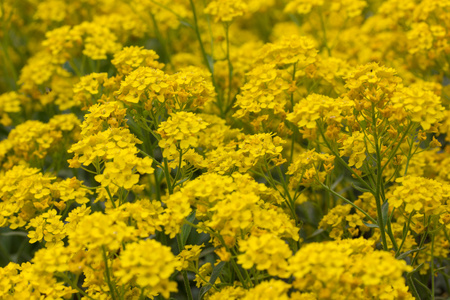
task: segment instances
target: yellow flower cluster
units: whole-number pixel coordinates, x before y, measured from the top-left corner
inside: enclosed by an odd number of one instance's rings
[[[402,275],[403,271],[412,270],[411,266],[407,266],[405,261],[396,260],[391,254],[373,249],[371,242],[361,239],[345,240],[338,242],[326,242],[318,244],[314,243],[307,245],[298,251],[290,260],[290,269],[295,279],[293,286],[302,291],[314,292],[320,299],[342,299],[342,296],[354,299],[364,299],[372,297],[380,299],[387,297],[393,299],[413,299],[407,292]]]
[[[49,247],[56,245],[62,245],[63,243],[62,239],[67,235],[64,229],[64,223],[60,219],[62,215],[57,215],[56,210],[51,210],[37,217],[30,220],[27,226],[27,229],[32,228],[35,230],[29,230],[28,236],[30,239],[30,243],[33,243],[44,240],[46,241],[46,246]]]
[[[347,137],[342,141],[342,145],[340,153],[339,152],[340,156],[349,156],[349,166],[354,166],[357,168],[361,168],[368,155],[375,153],[375,149],[374,142],[370,140],[368,142],[365,138],[364,133],[360,132],[356,132],[352,135]]]
[[[378,0],[247,0],[82,0],[1,0],[0,5],[0,197],[0,299],[203,299],[207,300],[296,299],[438,299],[450,294],[448,282],[450,245],[450,59],[450,1]]]
[[[408,176],[399,178],[395,181],[402,184],[395,187],[389,200],[394,207],[403,209],[406,213],[416,212],[425,215],[438,215],[447,210],[448,201],[450,196],[450,186],[445,183],[441,183],[434,180],[421,177]]]
[[[161,136],[161,140],[159,142],[159,146],[164,149],[164,153],[165,157],[171,160],[179,156],[180,152],[184,152],[191,147],[197,147],[199,138],[198,133],[209,125],[201,117],[189,112],[178,112],[171,115],[168,120],[161,123],[158,129],[157,133]]]
[[[324,5],[325,1],[326,0],[316,0],[312,1],[308,0],[292,0],[294,1],[289,1],[284,10],[289,13],[307,14],[311,12],[312,8],[316,6],[320,6]]]
[[[297,155],[295,159],[289,166],[286,175],[291,175],[289,180],[289,184],[292,189],[296,189],[300,185],[308,186],[312,184],[317,180],[323,182],[327,173],[329,173],[333,168],[334,156],[318,153],[313,149]],[[325,167],[325,171],[320,171],[320,165],[323,163],[327,163],[323,166]]]
[[[70,297],[77,292],[72,288],[67,286],[62,282],[53,277],[51,273],[43,273],[41,269],[30,263],[24,263],[20,265],[12,262],[0,270],[2,276],[0,295],[4,299],[11,300],[19,298],[25,299],[40,298],[44,297],[58,299]]]
[[[420,124],[424,130],[429,130],[431,126],[442,120],[444,116],[443,112],[444,108],[441,104],[440,97],[436,95],[433,91],[424,89],[416,86],[406,87],[396,92],[392,98],[392,104],[394,109],[402,109],[406,115],[411,118],[412,121]]]
[[[177,286],[175,282],[169,280],[171,275],[175,270],[179,264],[176,260],[169,247],[161,245],[159,242],[152,240],[144,240],[136,243],[130,243],[120,256],[116,272],[115,273],[121,283],[127,283],[132,282],[137,286],[146,291],[144,295],[151,296],[156,294],[160,294],[169,299],[170,293],[177,291]]]
[[[69,153],[74,153],[74,157],[70,161],[70,167],[76,167],[94,165],[97,174],[94,179],[106,189],[111,185],[113,194],[118,188],[131,189],[139,182],[139,174],[152,174],[154,170],[152,166],[153,161],[148,157],[141,158],[137,156],[138,150],[135,145],[141,142],[125,127],[119,127],[122,125],[125,111],[121,109],[120,104],[116,103],[104,103],[106,104],[92,106],[88,115],[82,125],[82,139],[68,150]]]
[[[261,159],[267,161],[272,162],[278,165],[282,164],[284,160],[281,155],[283,148],[284,147],[280,146],[286,142],[277,136],[273,136],[273,134],[264,133],[262,134],[250,135],[245,137],[238,145],[239,149],[236,153],[239,159],[236,160],[236,165],[242,173],[256,165]]]
[[[266,270],[270,275],[284,278],[288,277],[288,271],[287,270],[288,266],[287,259],[291,257],[292,253],[287,244],[279,238],[270,234],[264,234],[260,236],[253,236],[239,243],[239,250],[244,253],[238,257],[238,261],[244,268],[249,269],[255,264],[257,270]]]
[[[209,14],[214,17],[214,22],[231,22],[235,18],[244,14],[247,10],[247,6],[244,1],[240,0],[215,0],[210,2],[204,10],[205,13]]]
[[[162,70],[147,66],[142,66],[129,73],[121,83],[120,88],[117,92],[118,98],[128,104],[144,103],[146,109],[150,110],[152,107],[158,105],[152,101],[159,101],[172,109],[181,110],[191,107],[194,109],[203,107],[206,103],[212,101],[215,94],[214,88],[207,79],[207,75],[205,75],[201,69],[192,67],[183,69],[172,75],[165,74]],[[162,67],[162,65],[158,65],[157,67]]]
[[[290,286],[286,283],[284,281],[272,279],[273,280],[263,282],[258,285],[254,288],[249,290],[246,294],[242,299],[248,300],[267,299],[279,299],[283,300],[292,299],[297,299],[295,298],[289,298],[288,293]]]
[[[6,170],[17,164],[27,163],[33,166],[41,166],[41,160],[50,155],[56,157],[57,153],[69,147],[71,143],[78,140],[80,131],[79,129],[80,123],[79,119],[74,114],[55,115],[48,123],[32,120],[26,121],[19,125],[11,131],[6,139],[0,142],[0,158],[3,166]]]
[[[20,106],[21,102],[20,95],[19,95],[15,92],[9,92],[0,95],[0,123],[4,126],[10,126],[12,123],[11,117],[15,114],[13,113],[18,113],[21,111]]]
[[[241,232],[249,232],[263,230],[277,235],[280,237],[288,237],[298,241],[298,235],[291,219],[281,208],[269,203],[265,203],[262,198],[266,198],[267,188],[263,185],[257,183],[247,176],[237,175],[233,177],[214,174],[205,174],[190,182],[178,193],[173,195],[170,200],[175,197],[180,200],[176,203],[167,203],[175,207],[182,207],[189,203],[195,207],[197,211],[197,218],[202,221],[205,230],[212,229],[228,239],[229,244],[234,245]],[[188,210],[185,214],[185,216],[189,214]]]
[[[146,49],[142,47],[135,46],[125,47],[120,51],[114,54],[114,59],[111,60],[111,62],[116,68],[120,75],[127,75],[133,71],[140,67],[150,67],[156,69],[162,69],[164,66],[164,64],[158,62],[158,56],[155,51]]]
[[[242,92],[237,97],[236,104],[234,105],[241,107],[237,111],[234,116],[239,117],[243,117],[250,113],[258,113],[262,110],[273,110],[275,114],[282,112],[286,104],[287,98],[284,92],[289,89],[289,83],[281,77],[280,71],[276,69],[274,64],[263,64],[250,71],[247,75],[250,78],[242,88]]]
[[[306,98],[299,101],[294,107],[293,112],[287,115],[287,120],[288,120],[301,128],[313,129],[317,128],[317,122],[325,123],[330,125],[335,124],[340,124],[345,116],[350,113],[353,106],[351,102],[346,98],[333,99],[324,95],[310,94]]]
[[[140,67],[128,74],[125,79],[121,83],[120,89],[116,92],[119,94],[119,99],[127,103],[136,103],[156,99],[161,102],[165,102],[165,94],[170,85],[166,82],[169,77],[163,71],[149,67],[143,66],[145,67]]]
[[[261,48],[259,56],[256,60],[256,63],[267,64],[275,63],[276,65],[281,66],[295,64],[297,68],[302,69],[316,61],[317,49],[315,48],[314,41],[305,37],[293,35],[289,37],[283,37],[275,43],[270,43],[266,44]]]
[[[53,207],[55,207],[62,211],[74,202],[81,204],[88,202],[89,191],[83,188],[82,182],[74,178],[58,182],[55,177],[40,173],[38,169],[21,166],[16,166],[0,176],[0,207],[2,211],[0,218],[2,226],[8,226],[12,229],[23,227],[35,217]]]

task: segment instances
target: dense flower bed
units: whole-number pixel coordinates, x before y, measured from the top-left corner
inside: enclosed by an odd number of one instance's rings
[[[256,299],[436,299],[449,296],[450,196],[450,1],[438,0],[112,0],[1,0],[0,147],[0,299]]]

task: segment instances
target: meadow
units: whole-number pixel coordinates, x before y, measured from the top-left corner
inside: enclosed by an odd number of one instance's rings
[[[219,300],[449,299],[450,291],[450,0],[0,0],[0,299],[89,299],[140,300],[144,299]]]

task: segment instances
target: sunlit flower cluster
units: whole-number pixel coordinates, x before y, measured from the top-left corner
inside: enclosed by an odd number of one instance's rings
[[[450,292],[450,1],[426,0],[211,0],[207,1],[189,0],[0,0],[0,299],[91,299],[134,300],[155,299],[254,300],[381,299],[386,300],[445,299]]]

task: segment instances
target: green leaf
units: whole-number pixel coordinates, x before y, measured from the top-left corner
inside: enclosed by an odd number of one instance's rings
[[[214,71],[214,59],[211,55],[207,55],[207,59],[210,69],[210,70]]]
[[[363,224],[368,227],[371,228],[378,228],[380,227],[376,224],[371,224],[363,221]]]
[[[389,218],[389,205],[388,201],[386,201],[382,204],[381,211],[382,209],[382,214],[383,226],[386,227],[387,222]]]
[[[182,241],[183,245],[182,246],[186,245],[187,240],[190,234],[192,228],[189,224],[185,224],[182,226],[181,233]],[[195,211],[194,211],[185,219],[191,223],[193,223],[193,222],[195,218]]]
[[[409,250],[401,254],[396,258],[399,259],[403,259],[407,257],[409,255],[413,253],[418,252],[427,248],[425,245],[424,247],[415,249]]]
[[[216,280],[219,276],[222,270],[225,265],[225,262],[223,261],[216,266],[215,267],[212,272],[208,285],[203,286],[200,290],[199,295],[199,300],[202,300],[204,296],[211,288],[214,284]]]
[[[309,237],[306,238],[307,240],[315,237],[323,233],[324,232],[326,232],[322,229],[317,229],[316,231],[312,233]]]
[[[365,131],[367,127],[367,121],[363,120],[359,122],[360,125],[363,130]]]
[[[370,192],[368,189],[365,189],[361,187],[359,187],[352,183],[352,187],[357,190],[363,193]]]
[[[194,27],[188,22],[184,20],[179,19],[180,24],[187,27],[192,28]]]
[[[340,176],[333,182],[330,188],[333,190],[335,190],[337,186],[341,183],[345,176],[344,177],[345,173],[343,171]]]
[[[421,269],[423,267],[424,263],[422,263],[419,265],[412,271],[407,274],[408,277],[412,277],[414,273]]]
[[[413,280],[417,283],[423,288],[426,290],[429,295],[433,294],[432,293],[430,289],[424,284],[417,279],[418,278],[413,278]]]

